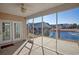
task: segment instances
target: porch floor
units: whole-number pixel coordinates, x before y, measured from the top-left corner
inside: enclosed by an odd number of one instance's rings
[[[42,49],[42,37],[36,37],[38,38],[34,38],[34,43],[30,53],[30,55],[43,55],[43,51],[44,51],[44,54],[47,55],[56,55],[57,54],[56,51],[56,39],[51,38],[47,37],[43,37],[43,50]],[[79,53],[79,48],[78,43],[68,41],[62,40],[57,40],[58,44],[57,42],[58,47],[57,45],[57,51],[60,55],[62,54],[69,55],[67,54],[72,55],[78,55]],[[29,51],[26,47],[22,47],[24,48],[20,51],[19,55],[28,55]],[[28,44],[25,44],[29,47],[30,47],[30,44],[27,45]]]
[[[15,43],[13,44],[15,45],[7,47],[2,49],[0,49],[0,55],[12,55],[22,44],[26,41],[20,41]]]

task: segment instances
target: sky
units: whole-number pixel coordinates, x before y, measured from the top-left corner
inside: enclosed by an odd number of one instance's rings
[[[58,13],[58,24],[73,24],[74,23],[79,24],[79,8],[75,8],[73,9],[67,10],[62,12],[58,12],[57,15]],[[50,24],[56,24],[56,13],[55,13],[53,14],[43,16],[43,21]],[[34,18],[34,23],[42,22],[41,18],[42,19],[41,17],[36,17],[38,18]],[[27,22],[32,23],[33,21],[33,19],[31,19]]]

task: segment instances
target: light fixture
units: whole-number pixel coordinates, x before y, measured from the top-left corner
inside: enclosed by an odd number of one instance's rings
[[[23,2],[21,5],[21,12],[24,13],[26,12],[26,7],[25,9]]]

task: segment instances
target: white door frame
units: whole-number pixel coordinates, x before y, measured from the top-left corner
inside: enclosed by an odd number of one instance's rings
[[[12,38],[11,37],[12,37],[12,31],[11,31],[12,30],[11,28],[13,28],[11,27],[11,21],[5,20],[5,21],[3,20],[3,21],[1,21],[1,26],[3,22],[9,22],[10,23],[10,40],[5,40],[5,41],[3,41],[3,32],[2,32],[2,28],[1,28],[2,38],[0,44],[7,43],[12,41]],[[2,26],[1,27],[2,27]]]
[[[21,35],[22,37],[21,32],[22,34],[22,22],[20,21],[13,21],[13,41],[21,40],[22,39]],[[16,23],[20,24],[20,38],[15,38],[14,26],[14,23]]]

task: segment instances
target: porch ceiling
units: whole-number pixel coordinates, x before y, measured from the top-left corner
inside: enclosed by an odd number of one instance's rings
[[[0,12],[2,12],[15,15],[19,16],[23,16],[24,17],[29,16],[36,13],[46,10],[50,8],[51,8],[61,5],[63,3],[27,3],[23,4],[26,6],[23,6],[27,9],[25,13],[22,13],[20,8],[21,6],[21,4],[17,3],[19,4],[15,3],[10,3],[12,4],[8,3],[4,4],[5,3],[1,3],[0,6]]]

